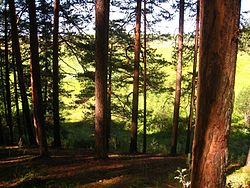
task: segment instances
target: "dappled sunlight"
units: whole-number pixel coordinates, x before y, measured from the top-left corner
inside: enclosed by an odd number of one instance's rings
[[[182,157],[171,157],[161,154],[144,154],[132,155],[119,153],[110,153],[108,160],[100,160],[96,159],[94,153],[88,151],[77,149],[79,150],[70,150],[64,149],[62,150],[50,149],[51,157],[45,160],[41,159],[36,159],[37,155],[31,155],[8,158],[8,157],[1,161],[0,169],[2,174],[4,169],[6,171],[9,177],[0,179],[0,186],[5,187],[14,187],[18,186],[27,187],[33,187],[39,184],[57,186],[62,187],[69,184],[69,182],[76,187],[128,187],[135,183],[139,185],[143,182],[149,185],[158,181],[162,183],[165,182],[170,182],[175,180],[169,181],[168,177],[173,177],[170,174],[174,173],[177,167],[185,167],[185,159]],[[34,148],[30,151],[34,154]],[[19,161],[18,164],[13,161]],[[29,150],[27,150],[27,154],[29,154]]]
[[[13,157],[5,159],[1,159],[0,164],[0,165],[7,164],[19,163],[31,160],[37,157],[29,155],[28,155],[27,156],[23,156]]]
[[[129,180],[129,176],[125,176],[121,175],[121,176],[114,177],[109,179],[97,180],[99,181],[89,183],[84,185],[80,185],[76,187],[80,187],[85,188],[98,187],[109,187],[113,185],[113,186],[115,185],[119,185],[123,183],[124,181],[128,181]]]

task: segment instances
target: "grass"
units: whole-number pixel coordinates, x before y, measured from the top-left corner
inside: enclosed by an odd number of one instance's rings
[[[94,149],[94,119],[86,111],[90,112],[94,110],[83,104],[76,104],[78,96],[83,88],[79,81],[73,75],[67,75],[62,81],[62,87],[69,92],[70,96],[61,96],[60,100],[64,102],[67,107],[60,111],[65,120],[62,126],[62,142],[65,147],[70,148],[75,148]],[[170,148],[171,122],[172,112],[173,110],[171,100],[172,102],[173,97],[166,94],[160,94],[156,95],[152,93],[148,93],[148,109],[152,112],[150,116],[148,116],[148,126],[150,126],[148,131],[147,144],[148,152],[157,153],[168,153]],[[243,164],[248,150],[250,133],[239,129],[235,128],[231,130],[230,141],[230,146],[229,150],[230,154],[230,162]],[[110,149],[113,151],[127,152],[129,148],[130,135],[128,126],[131,119],[123,119],[123,121],[118,121],[113,117],[113,122],[111,130]],[[240,52],[238,55],[237,63],[235,87],[235,94],[237,98],[239,91],[249,84],[248,80],[250,80],[250,72],[249,55]],[[246,185],[249,180],[249,169],[245,168],[241,168],[228,176],[227,183],[230,183],[232,187],[236,187],[240,185]],[[157,49],[157,53],[162,54],[168,61],[172,61],[172,49],[169,47],[171,43],[160,43],[150,44]],[[68,58],[67,61],[75,70],[66,65],[62,65],[63,70],[71,74],[75,74],[82,71],[81,66],[73,59]],[[185,121],[183,121],[180,126],[180,130],[178,140],[178,151],[183,153],[185,145]],[[174,66],[169,67],[165,67],[164,70],[169,76],[165,84],[169,87],[175,85],[175,73]],[[140,120],[139,125],[138,146],[140,152],[142,149],[142,123]],[[141,187],[147,186],[139,179],[134,182],[134,185]],[[186,109],[182,110],[182,117],[188,117],[188,113]],[[26,175],[25,170],[24,171],[23,178],[29,178],[33,173]],[[159,182],[160,186],[162,181],[160,177],[159,180],[155,180],[155,186]],[[49,143],[52,143],[52,131],[50,131]],[[139,98],[139,104],[141,110],[142,108],[142,98]],[[244,144],[242,144],[242,139],[244,139]],[[92,97],[92,102],[95,100]]]
[[[250,57],[248,54],[244,53],[239,53],[237,57],[236,77],[235,84],[235,94],[237,98],[238,94],[241,90],[242,89],[250,84],[249,79],[250,81],[250,65],[249,61]]]
[[[231,174],[227,176],[227,186],[231,188],[232,188],[249,187],[250,185],[250,166],[246,166],[242,167]]]

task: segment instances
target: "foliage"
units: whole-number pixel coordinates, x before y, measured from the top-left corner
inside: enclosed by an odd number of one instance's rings
[[[236,108],[235,108],[238,113],[243,116],[246,124],[249,125],[250,125],[250,85],[249,85],[245,87],[239,92],[239,93],[236,99]]]
[[[187,169],[179,169],[175,172],[177,172],[177,176],[176,176],[173,178],[179,181],[179,183],[181,183],[183,188],[188,188],[191,183],[189,180],[189,176],[190,176],[187,171]]]
[[[238,170],[237,170],[231,174],[227,176],[227,186],[225,187],[230,188],[239,188],[244,187],[244,188],[249,186],[250,184],[250,167],[248,166],[244,166],[246,167],[243,167]]]
[[[229,163],[239,163],[244,166],[248,152],[248,150],[250,143],[249,136],[250,138],[250,129],[242,124],[235,124],[233,123],[231,127],[229,139]],[[243,143],[245,144],[242,144]]]

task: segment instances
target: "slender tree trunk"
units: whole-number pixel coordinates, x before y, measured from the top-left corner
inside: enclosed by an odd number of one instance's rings
[[[5,83],[6,93],[7,111],[7,124],[9,128],[9,141],[10,145],[12,145],[14,144],[13,129],[12,115],[11,104],[11,96],[10,87],[9,68],[9,64],[8,55],[9,57],[8,48],[8,21],[7,4],[7,0],[5,3]]]
[[[245,165],[250,167],[250,148],[249,148],[247,157],[246,164]]]
[[[0,145],[4,145],[4,141],[3,132],[3,127],[1,113],[0,116]]]
[[[3,130],[2,117],[2,113],[0,110],[0,145],[4,145],[4,137],[3,134],[4,136]],[[3,55],[0,50],[0,64],[1,62],[0,67],[1,67],[0,70],[0,79],[3,80],[2,70],[2,66],[1,65],[3,61]],[[3,87],[2,83],[1,82],[1,87]],[[1,103],[0,105],[1,107]]]
[[[44,81],[43,85],[44,83],[43,89],[44,87],[43,92],[43,107],[45,119],[45,123],[46,122],[46,118],[48,103],[48,81],[49,79],[47,74],[49,71],[49,67],[48,69],[49,63],[47,57],[45,57],[45,66],[44,70],[45,78],[44,76]]]
[[[33,125],[31,119],[30,112],[26,91],[23,73],[21,58],[20,47],[19,43],[17,26],[16,21],[16,12],[15,7],[14,0],[9,0],[10,17],[11,21],[12,42],[13,47],[16,61],[18,74],[18,78],[20,91],[21,95],[22,103],[22,107],[25,118],[25,121],[27,129],[29,140],[30,145],[37,145],[34,134],[33,129]]]
[[[189,123],[187,128],[187,132],[186,147],[185,152],[187,155],[190,151],[191,133],[193,122],[193,116],[194,108],[195,96],[196,78],[196,72],[197,60],[199,37],[199,0],[197,2],[197,7],[196,24],[195,40],[194,53],[194,58],[193,67],[192,78],[191,93],[190,106]]]
[[[194,137],[193,148],[191,186],[193,188],[207,187],[208,188],[224,188],[226,183],[225,172],[227,157],[229,130],[231,122],[231,115],[233,110],[234,92],[235,75],[237,52],[238,33],[239,29],[240,0],[201,0],[200,8],[201,18],[200,61],[199,65],[197,109],[195,133]]]
[[[171,144],[171,154],[175,155],[176,154],[177,142],[178,131],[179,113],[180,105],[181,89],[182,71],[183,51],[183,44],[184,24],[184,0],[180,0],[180,4],[179,21],[179,25],[178,44],[178,56],[176,74],[176,79],[175,98],[174,106],[173,123],[172,133]]]
[[[137,139],[138,119],[138,106],[139,86],[139,71],[140,53],[141,49],[140,42],[141,19],[141,0],[137,0],[136,15],[136,20],[135,37],[134,56],[134,70],[133,89],[133,94],[132,111],[132,115],[131,134],[130,149],[130,153],[136,153],[137,151]]]
[[[54,131],[54,146],[57,147],[61,147],[60,129],[60,125],[59,106],[59,75],[58,56],[59,47],[58,40],[59,20],[59,12],[60,0],[54,0],[54,22],[53,41],[53,111]]]
[[[106,145],[107,141],[107,72],[108,56],[108,52],[109,18],[109,12],[110,0],[96,0],[96,28],[95,43],[96,51],[95,58],[96,63],[95,72],[95,95],[96,99],[95,110],[95,141],[96,153],[98,158],[107,158],[107,149]]]
[[[15,99],[16,115],[16,121],[18,130],[19,138],[18,140],[22,138],[23,138],[23,131],[21,126],[20,115],[19,104],[18,95],[17,80],[16,71],[15,58],[13,53],[12,58],[13,71],[14,79],[14,87]]]
[[[6,123],[8,118],[7,115],[7,111],[6,96],[6,92],[4,88],[5,88],[5,77],[4,79],[5,75],[4,77],[3,67],[1,65],[1,71],[0,69],[1,73],[1,79],[2,77],[1,82],[1,84],[3,88],[2,91],[2,99],[4,110],[4,117],[6,121]],[[4,64],[4,60],[2,60],[3,65]]]
[[[107,115],[107,141],[106,145],[107,147],[107,151],[109,151],[109,142],[111,135],[111,126],[112,120],[111,107],[111,103],[112,87],[112,56],[113,56],[112,52],[113,48],[112,44],[111,44],[109,56],[108,69],[108,87],[107,104],[107,112],[108,110]]]
[[[44,112],[42,108],[43,107],[42,102],[41,82],[40,67],[39,63],[38,42],[37,29],[36,16],[36,12],[35,1],[29,0],[27,0],[28,7],[29,11],[30,29],[30,43],[31,61],[30,68],[31,76],[32,98],[33,108],[33,112],[34,126],[37,127],[39,143],[40,156],[47,156],[48,154],[48,150],[46,137],[45,126]]]
[[[144,69],[144,84],[143,88],[144,96],[144,115],[143,136],[143,153],[146,153],[147,145],[146,139],[147,135],[147,119],[146,115],[147,117],[146,111],[147,113],[147,27],[146,22],[147,24],[146,10],[147,4],[147,0],[144,0],[144,53],[143,57]]]

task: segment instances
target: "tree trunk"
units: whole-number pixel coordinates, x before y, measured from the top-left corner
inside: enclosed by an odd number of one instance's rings
[[[95,43],[96,51],[95,58],[96,63],[95,72],[95,95],[96,99],[95,110],[95,141],[96,153],[98,158],[107,158],[107,149],[106,145],[107,141],[107,72],[108,56],[108,52],[109,18],[109,12],[110,0],[96,0],[96,34]]]
[[[240,0],[201,0],[200,8],[201,18],[201,24],[200,57],[197,99],[197,111],[195,132],[193,146],[191,188],[198,188],[202,187],[213,188],[220,188],[225,187],[226,180],[225,175],[225,170],[227,157],[229,130],[231,121],[231,115],[233,110],[235,74],[237,53],[237,47],[239,26],[240,4]]]
[[[59,19],[59,12],[60,0],[54,0],[54,22],[53,41],[53,111],[54,131],[54,146],[57,147],[61,147],[60,129],[60,125],[59,106],[59,75],[58,56],[58,49],[59,51],[58,39]]]
[[[14,81],[14,87],[15,99],[16,115],[16,121],[18,130],[19,138],[18,140],[23,138],[23,130],[21,126],[20,115],[19,105],[18,94],[17,84],[16,71],[16,67],[14,58],[14,54],[13,53],[12,60],[13,69]]]
[[[139,72],[140,54],[141,48],[140,44],[140,40],[141,20],[141,0],[137,0],[136,15],[136,21],[135,36],[134,55],[134,70],[133,89],[133,94],[132,111],[132,115],[131,134],[130,149],[130,153],[136,153],[137,151],[137,139],[138,119],[138,106],[139,86]]]
[[[250,166],[250,149],[249,147],[248,154],[246,162],[246,166]]]
[[[31,119],[29,106],[27,97],[26,93],[26,89],[24,79],[22,65],[21,58],[20,47],[19,43],[17,26],[16,21],[16,12],[15,7],[14,0],[9,0],[10,17],[11,21],[11,22],[12,42],[15,56],[17,68],[18,75],[18,79],[21,97],[22,101],[22,105],[23,113],[25,117],[25,122],[27,129],[29,140],[30,145],[37,145],[34,134],[33,129],[33,125]]]
[[[112,120],[111,107],[111,103],[112,87],[112,56],[113,56],[112,52],[113,48],[112,44],[111,44],[109,56],[108,69],[108,87],[107,104],[107,112],[108,110],[107,115],[107,144],[106,142],[107,151],[109,151],[109,142],[111,135],[111,126]]]
[[[0,145],[4,145],[4,141],[3,132],[3,127],[1,113],[0,116]]]
[[[193,116],[194,108],[195,96],[196,78],[196,72],[197,60],[199,37],[199,0],[197,2],[197,7],[196,24],[195,40],[194,53],[194,58],[193,67],[192,78],[191,93],[190,106],[189,123],[187,129],[187,135],[186,144],[185,153],[187,154],[190,152],[191,132],[193,125]]]
[[[2,111],[0,111],[0,145],[4,145],[5,144],[4,141],[3,125],[2,122]],[[2,67],[1,65],[0,67],[0,80],[4,81],[3,80]],[[2,66],[3,61],[3,55],[0,50],[0,62]],[[2,81],[1,83],[1,89],[3,86]]]
[[[143,153],[146,153],[147,145],[146,139],[147,137],[147,113],[146,115],[147,109],[147,24],[146,26],[147,20],[146,13],[147,0],[144,0],[144,53],[143,57],[144,69],[144,76],[143,80],[144,86],[143,84],[144,101],[144,110],[143,133]]]
[[[180,4],[179,21],[179,25],[178,44],[178,56],[176,72],[176,79],[175,98],[174,106],[173,123],[172,133],[171,142],[171,154],[175,155],[176,153],[177,143],[178,129],[179,113],[180,105],[181,89],[182,71],[183,51],[183,44],[184,24],[184,0],[180,0]]]
[[[7,120],[7,125],[9,128],[9,144],[12,145],[14,144],[13,129],[12,115],[11,104],[11,98],[10,85],[9,68],[9,64],[8,55],[9,57],[8,48],[8,21],[7,4],[7,0],[5,3],[5,81],[6,95],[7,113],[7,117],[6,122]]]
[[[6,92],[4,88],[5,88],[5,81],[4,76],[5,78],[4,74],[2,65],[1,67],[0,65],[1,71],[0,69],[1,77],[1,85],[3,89],[2,90],[2,94],[1,92],[2,96],[2,100],[4,109],[4,117],[7,123],[7,117],[8,119],[7,115],[7,111],[6,96]],[[1,63],[5,64],[4,63],[4,58]]]
[[[27,0],[28,7],[29,11],[30,27],[30,43],[31,61],[30,68],[31,78],[32,98],[33,108],[33,112],[34,126],[38,128],[37,129],[39,144],[40,156],[47,156],[48,154],[47,140],[46,139],[45,124],[44,113],[42,107],[42,99],[41,84],[40,67],[39,63],[38,42],[37,29],[36,16],[36,12],[35,1],[29,0]]]

